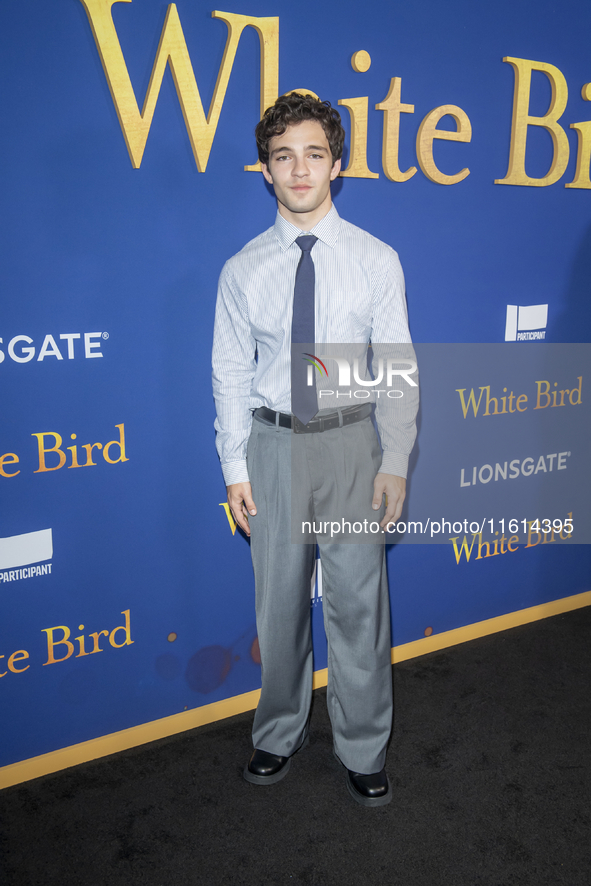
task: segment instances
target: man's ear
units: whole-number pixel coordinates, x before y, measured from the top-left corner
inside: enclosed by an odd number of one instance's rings
[[[336,160],[331,170],[330,176],[330,180],[333,181],[338,175],[341,169],[341,159]]]
[[[273,185],[273,179],[267,165],[261,162],[261,166],[263,174],[266,180],[269,184]]]

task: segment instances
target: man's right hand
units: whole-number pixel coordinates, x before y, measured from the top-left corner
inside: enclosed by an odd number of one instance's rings
[[[256,515],[257,511],[256,506],[252,498],[251,482],[234,483],[227,486],[227,497],[229,506],[235,521],[240,528],[244,531],[247,536],[250,536],[250,528],[248,522],[248,515]]]

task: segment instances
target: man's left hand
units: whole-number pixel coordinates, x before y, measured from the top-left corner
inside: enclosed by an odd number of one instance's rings
[[[382,502],[382,496],[386,494],[386,513],[380,524],[383,529],[390,523],[396,522],[401,515],[402,507],[406,494],[406,479],[395,475],[380,472],[376,476],[374,482],[374,492],[372,504],[372,508],[377,511],[380,507]]]

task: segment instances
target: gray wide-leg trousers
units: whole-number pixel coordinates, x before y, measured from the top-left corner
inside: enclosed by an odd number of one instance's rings
[[[318,434],[300,435],[294,442],[292,431],[259,420],[255,417],[248,446],[248,466],[257,515],[249,518],[256,593],[256,612],[262,671],[262,690],[253,725],[253,746],[284,757],[293,754],[305,739],[311,703],[313,664],[310,617],[311,580],[315,557],[315,545],[292,543],[292,483],[297,485],[298,497],[308,501],[311,517],[326,516],[327,489],[335,470],[339,469],[337,501],[360,500],[352,509],[358,515],[363,508],[370,519],[380,520],[385,510],[372,511],[373,481],[382,459],[371,419]],[[328,645],[327,705],[332,725],[335,752],[347,769],[370,774],[383,769],[392,722],[392,694],[390,620],[384,537],[359,543],[334,542],[319,534],[318,539],[323,575],[323,612]],[[298,458],[292,461],[292,441],[298,445]]]

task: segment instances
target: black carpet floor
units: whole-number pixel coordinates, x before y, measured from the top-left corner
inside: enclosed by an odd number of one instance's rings
[[[310,746],[294,758],[288,778],[274,786],[258,787],[244,783],[240,773],[249,755],[251,714],[236,717],[1,792],[0,883],[4,886],[234,886],[379,886],[393,884],[408,886],[591,886],[591,738],[591,607],[498,634],[398,665],[394,669],[396,720],[387,766],[394,790],[394,801],[387,807],[369,810],[353,802],[345,788],[344,771],[333,758],[324,691],[315,692]]]

